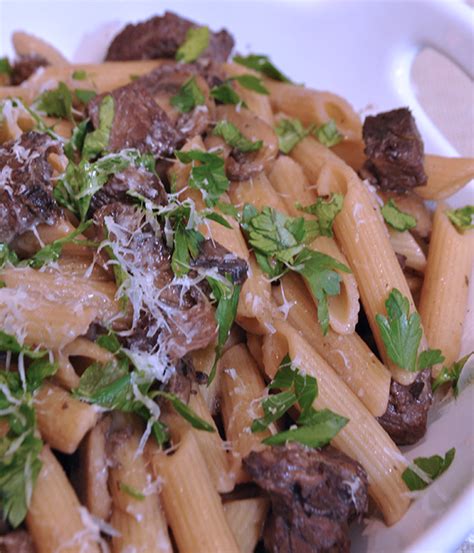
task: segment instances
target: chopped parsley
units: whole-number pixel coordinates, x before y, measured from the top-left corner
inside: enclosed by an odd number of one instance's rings
[[[388,318],[378,313],[375,318],[388,355],[397,366],[411,372],[417,372],[444,361],[441,351],[429,349],[417,354],[423,334],[419,314],[415,312],[410,314],[409,301],[398,289],[393,288],[385,302]]]
[[[318,127],[313,130],[313,135],[317,138],[320,143],[329,148],[336,145],[343,140],[343,135],[339,132],[335,123],[333,120],[330,120],[319,127]]]
[[[438,455],[434,455],[430,457],[419,457],[414,459],[413,463],[403,472],[402,477],[409,490],[414,491],[424,490],[428,486],[448,469],[454,460],[456,451],[455,448],[451,448],[445,455],[444,458]]]
[[[74,92],[77,98],[82,104],[87,105],[91,99],[95,97],[98,94],[94,91],[95,90],[75,88]]]
[[[275,67],[267,55],[250,54],[247,56],[234,56],[233,61],[248,68],[255,70],[272,79],[289,83],[291,82],[282,72]]]
[[[80,123],[73,128],[72,134],[70,140],[66,143],[64,147],[64,151],[69,160],[73,159],[75,154],[81,154],[83,148],[84,142],[88,129],[89,119],[85,119]]]
[[[230,78],[229,81],[237,81],[242,87],[260,94],[266,95],[270,94],[268,90],[264,85],[261,79],[255,75],[247,74],[236,76]]]
[[[2,74],[11,75],[12,71],[12,68],[7,57],[2,57],[4,58],[0,58],[0,75]]]
[[[44,379],[55,374],[57,366],[44,359],[37,359],[28,366],[23,383],[19,373],[10,371],[0,371],[0,419],[6,422],[8,426],[8,432],[0,438],[0,505],[3,515],[14,528],[18,527],[23,521],[27,513],[35,483],[42,466],[39,457],[43,444],[36,431],[36,417],[33,405],[33,398],[35,393],[42,384]],[[24,347],[22,353],[28,354]],[[14,351],[11,349],[3,349],[3,351]]]
[[[382,207],[381,212],[386,223],[399,232],[403,232],[412,228],[416,227],[417,222],[415,217],[399,209],[392,198],[386,204]]]
[[[9,247],[6,243],[0,243],[0,269],[1,269],[8,265],[12,265],[14,266],[19,263],[19,259],[16,253],[12,250]]]
[[[302,211],[314,215],[317,219],[318,231],[321,236],[333,237],[333,229],[332,229],[335,217],[339,214],[343,206],[343,196],[340,194],[333,194],[329,199],[321,198],[323,197],[317,198],[316,202],[307,206],[303,206],[297,202],[296,208]]]
[[[181,62],[188,63],[195,61],[208,47],[210,38],[210,32],[208,27],[204,26],[200,27],[195,27],[191,28],[187,31],[185,40],[176,53],[176,60]]]
[[[124,493],[137,500],[142,501],[145,499],[145,495],[137,489],[136,488],[121,481],[119,483],[119,489]]]
[[[302,140],[309,135],[313,135],[321,143],[327,147],[331,147],[339,143],[343,138],[342,134],[338,131],[334,121],[330,120],[319,127],[313,124],[306,129],[298,119],[284,119],[279,120],[275,129],[279,142],[279,147],[282,152],[287,154]]]
[[[75,70],[72,74],[72,78],[75,80],[84,80],[87,78],[87,74],[85,70]]]
[[[446,215],[458,231],[463,232],[474,228],[474,224],[473,220],[474,214],[474,205],[466,205],[466,206],[456,209],[446,211]]]
[[[11,352],[15,354],[22,354],[27,357],[31,359],[39,359],[44,358],[48,351],[44,350],[32,349],[29,347],[19,343],[16,337],[1,330],[0,331],[0,352]]]
[[[263,140],[253,141],[246,138],[233,123],[223,120],[218,122],[214,128],[213,133],[214,135],[222,137],[227,144],[236,149],[244,153],[258,151],[263,145]]]
[[[182,85],[178,93],[172,97],[170,102],[172,106],[182,113],[187,113],[194,109],[196,106],[205,104],[205,96],[197,84],[195,76],[193,76]]]
[[[192,188],[200,190],[207,207],[214,207],[222,194],[228,190],[230,183],[226,176],[224,162],[223,158],[215,154],[201,151],[202,150],[192,150],[188,151],[176,151],[175,154],[178,160],[186,164],[193,163],[188,184]],[[201,165],[194,165],[194,161],[199,161]]]
[[[259,212],[254,206],[246,204],[242,214],[242,226],[247,236],[248,241],[254,250],[257,261],[264,272],[271,278],[278,278],[290,270],[301,274],[307,282],[317,302],[318,310],[318,319],[322,327],[323,333],[327,333],[329,327],[328,296],[340,294],[341,276],[335,271],[350,272],[349,268],[328,255],[309,249],[304,245],[314,239],[319,234],[317,222],[306,220],[302,217],[289,217],[268,206]]]
[[[211,96],[216,100],[223,104],[238,105],[246,106],[245,102],[241,98],[229,82],[225,82],[220,85],[214,86],[211,90]]]
[[[112,96],[108,95],[102,99],[99,108],[99,127],[85,136],[82,153],[83,158],[89,160],[99,155],[107,148],[114,118],[114,100]]]
[[[296,427],[276,434],[264,439],[263,443],[270,445],[280,445],[289,442],[298,442],[310,447],[322,447],[328,444],[331,440],[350,420],[327,409],[320,411],[314,409],[313,404],[318,395],[318,387],[316,378],[306,374],[302,374],[291,362],[290,357],[286,356],[281,363],[277,373],[268,387],[269,390],[282,389],[283,391],[268,395],[261,403],[264,414],[261,418],[253,420],[251,427],[252,432],[261,432],[267,429],[270,424],[278,420],[294,406],[298,406],[300,411],[299,417],[296,421]]]
[[[40,111],[46,113],[46,115],[67,119],[73,121],[72,107],[73,103],[73,97],[71,91],[64,82],[60,82],[57,88],[52,90],[47,90],[41,94],[35,103],[35,107]]]
[[[474,352],[471,352],[452,364],[450,367],[443,367],[439,374],[435,379],[432,384],[432,388],[433,392],[437,390],[440,386],[446,383],[450,383],[452,387],[454,396],[456,398],[459,394],[459,380],[463,369],[465,365]]]

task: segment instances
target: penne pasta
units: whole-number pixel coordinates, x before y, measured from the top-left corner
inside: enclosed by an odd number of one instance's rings
[[[450,158],[442,156],[425,155],[424,166],[428,179],[427,185],[415,189],[416,194],[427,200],[442,200],[453,194],[468,184],[474,177],[474,159],[470,158]]]
[[[258,497],[254,498],[229,501],[224,504],[224,510],[226,518],[238,544],[241,553],[253,553],[262,535],[264,521],[270,504],[266,498]]]
[[[425,272],[426,264],[426,257],[424,252],[413,236],[409,231],[401,232],[388,228],[391,244],[395,253],[403,257],[405,266],[421,273]]]

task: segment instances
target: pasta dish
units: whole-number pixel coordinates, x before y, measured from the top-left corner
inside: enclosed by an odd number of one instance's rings
[[[454,448],[408,462],[398,446],[414,444],[424,436],[432,402],[453,401],[462,392],[459,378],[470,355],[461,357],[461,339],[474,253],[473,205],[453,209],[444,201],[474,178],[474,159],[429,155],[408,107],[360,118],[346,99],[293,82],[263,54],[236,55],[233,37],[169,12],[124,28],[111,42],[103,63],[72,64],[48,42],[20,31],[12,35],[16,59],[0,59],[0,508],[2,515],[0,553],[236,553],[349,552],[349,526],[377,516],[390,526],[402,518],[417,495],[457,462]]]

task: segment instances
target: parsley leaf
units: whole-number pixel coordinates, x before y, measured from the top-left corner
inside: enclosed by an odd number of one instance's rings
[[[198,231],[192,228],[188,228],[181,222],[177,224],[174,230],[174,247],[171,264],[174,274],[179,277],[183,276],[189,272],[190,268],[190,258],[195,259],[199,253],[200,246],[204,239],[203,235]]]
[[[72,74],[72,78],[75,80],[84,80],[87,78],[87,74],[85,70],[75,70]]]
[[[339,132],[335,123],[333,120],[329,120],[329,121],[312,131],[314,135],[320,143],[329,148],[337,144],[343,140],[343,135]]]
[[[16,265],[19,263],[19,259],[16,253],[12,250],[9,247],[6,243],[0,243],[0,269],[8,265]]]
[[[205,104],[205,96],[197,84],[195,76],[193,76],[182,85],[178,93],[170,99],[171,105],[181,112],[188,113],[197,106]]]
[[[446,211],[446,215],[457,230],[461,232],[472,229],[474,228],[473,218],[474,216],[474,205],[466,205],[466,206],[456,209]]]
[[[245,103],[234,89],[229,82],[225,82],[220,85],[214,86],[211,90],[211,96],[216,100],[223,104],[237,105],[239,104],[243,106],[243,107],[247,107]]]
[[[415,217],[411,215],[400,210],[392,198],[382,207],[381,212],[386,223],[396,230],[402,232],[410,229],[416,227],[417,222]]]
[[[137,500],[142,501],[145,499],[145,495],[134,487],[127,484],[121,481],[119,483],[119,489],[124,493]]]
[[[268,89],[264,86],[261,79],[254,75],[248,74],[236,76],[230,78],[229,81],[237,81],[242,87],[264,95],[268,95],[269,93]]]
[[[236,316],[241,287],[240,285],[234,285],[229,281],[228,286],[221,282],[208,276],[207,280],[211,287],[213,295],[217,302],[217,307],[215,313],[215,317],[218,327],[218,335],[214,363],[208,378],[208,385],[213,381],[218,361],[222,354],[223,347],[228,337]]]
[[[77,98],[82,104],[87,105],[91,99],[95,97],[98,94],[94,91],[95,90],[75,88],[74,92]]]
[[[42,350],[32,349],[27,346],[23,345],[19,343],[16,337],[1,330],[0,331],[0,352],[11,352],[17,354],[23,353],[27,357],[31,359],[39,359],[43,357],[47,354],[47,350]]]
[[[213,426],[203,419],[196,414],[190,407],[183,402],[174,394],[162,391],[158,391],[154,393],[158,396],[164,397],[166,399],[170,402],[179,415],[192,425],[192,427],[201,430],[209,432],[214,432]]]
[[[414,459],[412,468],[409,467],[403,472],[402,477],[409,490],[414,491],[422,490],[427,487],[447,470],[453,462],[456,452],[455,448],[451,448],[445,455],[444,458],[438,455],[434,455],[430,457],[419,457]],[[422,474],[420,474],[420,470],[426,474],[426,478],[422,478]]]
[[[251,427],[251,432],[260,432],[267,429],[270,424],[278,420],[296,404],[300,407],[300,415],[296,422],[297,427],[276,434],[264,439],[263,443],[270,445],[277,445],[289,442],[298,442],[311,447],[321,447],[329,443],[334,436],[347,424],[348,419],[326,409],[318,411],[313,408],[313,404],[318,395],[318,389],[317,380],[310,375],[302,374],[299,369],[293,366],[288,355],[284,357],[274,378],[267,388],[272,389],[287,389],[275,394],[268,395],[262,402],[263,416],[253,421]]]
[[[187,164],[197,160],[201,163],[199,166],[193,165],[188,183],[190,187],[200,190],[203,196],[205,202],[208,207],[214,207],[222,194],[228,190],[230,183],[226,176],[225,171],[224,160],[218,155],[198,150],[191,150],[186,152],[182,151],[176,151],[175,155],[180,162]]]
[[[210,35],[209,28],[205,26],[201,27],[195,27],[191,28],[187,31],[185,40],[176,53],[176,60],[181,61],[185,63],[189,63],[194,61],[205,51],[209,44]]]
[[[287,155],[303,138],[305,138],[309,133],[298,119],[281,119],[277,124],[275,130],[278,137],[280,151]]]
[[[257,151],[263,146],[263,140],[253,141],[248,139],[244,136],[242,134],[236,126],[230,122],[222,120],[214,126],[213,134],[222,137],[227,144],[236,149],[244,153]]]
[[[108,144],[114,118],[114,100],[112,96],[108,95],[101,100],[99,111],[99,127],[91,133],[87,134],[85,137],[83,148],[83,158],[89,160],[102,153],[106,148]]]
[[[340,194],[333,194],[330,199],[318,198],[315,203],[307,206],[303,206],[297,202],[296,208],[304,212],[309,213],[317,217],[318,231],[321,236],[333,237],[333,233],[332,229],[335,217],[339,214],[343,206],[343,196]]]
[[[57,88],[52,90],[45,90],[35,102],[36,109],[46,113],[49,116],[53,116],[68,119],[73,121],[72,108],[72,94],[71,92],[64,82],[60,82]]]
[[[459,394],[459,380],[463,369],[465,365],[474,352],[470,352],[470,353],[455,362],[449,367],[444,367],[440,372],[432,384],[432,388],[433,392],[435,391],[442,385],[449,382],[452,386],[454,397],[457,397]]]
[[[234,56],[233,61],[248,68],[255,70],[272,79],[289,83],[291,82],[281,71],[277,69],[266,55],[250,54],[246,57],[240,56]]]
[[[12,68],[7,57],[2,57],[4,58],[0,58],[0,74],[2,74],[11,75],[12,69]]]
[[[71,137],[64,147],[64,151],[69,160],[73,159],[75,153],[81,153],[83,148],[84,142],[87,132],[87,128],[89,123],[89,119],[85,119],[78,125],[74,127]]]
[[[411,372],[416,372],[443,361],[444,359],[439,350],[427,350],[418,355],[418,351],[422,336],[422,330],[418,313],[410,313],[409,301],[399,290],[394,288],[390,293],[385,303],[388,318],[378,313],[375,318],[389,357],[397,366]]]

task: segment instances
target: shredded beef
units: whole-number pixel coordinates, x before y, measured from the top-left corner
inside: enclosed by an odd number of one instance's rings
[[[49,62],[41,56],[37,55],[28,55],[26,56],[22,56],[13,64],[10,79],[12,85],[16,86],[21,84],[36,72],[41,67],[49,65]]]
[[[202,243],[199,255],[192,263],[192,266],[196,268],[216,268],[221,275],[230,275],[234,284],[241,284],[246,280],[248,267],[246,261],[238,257],[219,244],[212,240],[207,239]]]
[[[123,171],[112,176],[106,184],[92,198],[90,209],[90,214],[104,206],[114,202],[131,203],[134,199],[128,192],[133,191],[151,201],[157,205],[165,205],[167,202],[167,194],[165,189],[159,178],[142,167],[130,166]]]
[[[47,135],[31,131],[21,135],[18,139],[4,143],[0,149],[0,242],[10,243],[13,239],[40,223],[51,225],[57,221],[60,211],[52,195],[53,187],[51,181],[53,170],[47,159],[50,153],[61,153],[60,144]]]
[[[158,349],[158,340],[161,335],[160,344],[172,360],[182,358],[188,352],[208,346],[215,338],[217,330],[213,309],[204,294],[195,286],[187,290],[173,282],[174,276],[171,266],[171,253],[164,241],[161,229],[152,227],[152,222],[145,221],[140,211],[133,206],[114,202],[97,211],[94,217],[97,225],[103,228],[105,217],[110,217],[121,229],[120,236],[109,228],[109,240],[127,248],[127,259],[134,273],[146,278],[145,286],[151,289],[153,298],[161,303],[162,309],[154,302],[153,313],[145,304],[131,335],[127,337],[127,346],[135,350],[150,352]]]
[[[251,452],[244,460],[244,467],[257,485],[269,494],[272,506],[264,531],[264,542],[267,553],[322,553],[348,552],[350,545],[348,534],[348,523],[357,518],[360,519],[367,509],[367,476],[361,465],[343,454],[330,447],[321,450],[307,448],[298,444],[289,444],[285,446],[267,448],[258,452]]]
[[[129,24],[115,37],[110,45],[105,60],[112,61],[135,60],[145,59],[175,58],[177,50],[185,40],[188,30],[198,25],[171,12],[165,12],[164,16],[156,16],[146,21],[136,24]],[[205,59],[210,59],[220,62],[226,61],[234,45],[234,41],[231,35],[224,29],[216,33],[211,32],[209,46],[201,56]]]
[[[29,534],[24,530],[15,530],[3,536],[0,536],[0,553],[35,553],[35,548],[32,540]]]
[[[89,103],[88,110],[94,126],[98,128],[100,104],[105,95],[110,94],[114,100],[114,117],[108,145],[108,151],[115,152],[128,148],[135,148],[142,152],[151,152],[156,157],[165,157],[172,156],[175,150],[182,144],[183,136],[174,128],[164,110],[160,108],[148,91],[138,83],[132,83],[123,87],[116,89],[109,93],[97,96]]]
[[[365,144],[365,153],[368,158],[361,172],[363,177],[369,179],[371,183],[377,185],[382,189],[404,193],[415,187],[425,185],[428,181],[423,167],[424,155],[424,145],[411,112],[406,107],[366,117],[363,127],[363,137]]]
[[[431,371],[427,369],[419,373],[415,381],[411,384],[407,386],[400,384],[393,379],[391,383],[389,401],[386,413],[377,419],[381,425],[398,445],[410,445],[415,443],[423,437],[426,431],[428,412],[432,402],[431,379]]]

